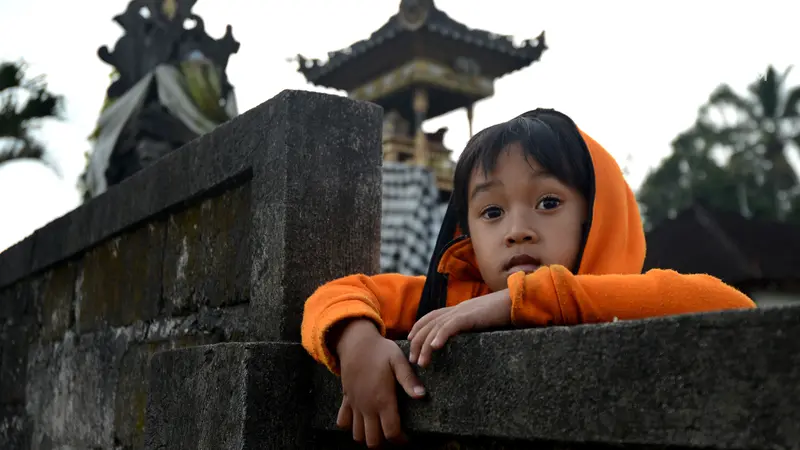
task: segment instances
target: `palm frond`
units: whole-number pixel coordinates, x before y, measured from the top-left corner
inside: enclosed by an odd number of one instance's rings
[[[25,130],[24,123],[18,113],[16,104],[10,99],[0,102],[0,138],[4,137],[22,139],[25,137]]]
[[[800,117],[800,86],[797,86],[789,90],[783,109],[781,116],[785,118],[796,118]]]
[[[751,111],[754,105],[747,99],[740,96],[727,84],[723,84],[716,88],[709,97],[708,102],[709,105],[719,106],[728,105],[746,111]]]
[[[760,112],[757,105],[751,99],[741,96],[732,89],[729,85],[723,84],[716,88],[709,97],[707,103],[700,108],[698,114],[700,121],[708,117],[711,109],[716,108],[724,112],[726,107],[743,114],[749,120],[757,122],[760,120]]]
[[[778,111],[782,93],[783,85],[783,79],[771,65],[764,76],[752,84],[750,90],[755,96],[762,109],[763,118],[774,118],[778,117]]]
[[[18,113],[23,122],[47,118],[60,118],[60,108],[63,100],[62,97],[52,94],[44,88],[38,88],[22,107]]]
[[[30,139],[2,139],[0,142],[5,141],[10,141],[10,144],[0,148],[0,165],[12,161],[25,159],[37,161],[48,167],[56,173],[59,177],[62,175],[58,166],[47,157],[47,153],[42,145]]]
[[[43,159],[44,155],[44,151],[42,147],[29,142],[17,139],[5,139],[2,141],[9,141],[10,143],[3,148],[0,148],[0,164],[15,159]]]
[[[63,98],[50,92],[47,88],[44,76],[26,77],[26,66],[24,62],[0,62],[0,112],[0,164],[13,160],[26,159],[39,161],[54,170],[57,175],[61,175],[56,165],[48,159],[45,149],[30,134],[31,127],[39,120],[51,118],[60,118]]]
[[[0,65],[0,91],[13,88],[21,87],[24,79],[24,66],[20,63],[2,62]]]

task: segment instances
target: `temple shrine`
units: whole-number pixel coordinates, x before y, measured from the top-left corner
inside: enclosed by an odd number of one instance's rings
[[[226,70],[230,57],[238,51],[240,44],[233,38],[231,26],[227,26],[225,35],[217,40],[207,34],[202,18],[191,11],[197,0],[130,0],[124,12],[113,18],[125,31],[112,50],[105,46],[99,48],[98,55],[101,60],[113,67],[112,78],[96,128],[92,136],[93,148],[81,181],[85,200],[99,195],[162,157],[238,114],[234,89],[227,77]]]
[[[434,133],[423,133],[422,126],[425,121],[461,108],[465,108],[471,136],[474,103],[494,95],[494,80],[528,66],[539,59],[546,47],[543,31],[538,37],[515,44],[511,37],[469,27],[456,21],[437,8],[432,0],[401,0],[398,12],[368,38],[357,42],[344,49],[329,53],[326,62],[298,55],[299,70],[311,84],[346,91],[350,98],[373,102],[382,106],[385,112],[383,136],[384,161],[404,162],[426,167],[435,173],[437,185],[443,200],[448,198],[452,189],[453,163],[450,157],[452,151],[444,146],[443,139],[447,129],[443,128]]]

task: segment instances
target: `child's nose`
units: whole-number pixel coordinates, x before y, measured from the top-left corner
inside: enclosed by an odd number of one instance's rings
[[[506,244],[509,246],[516,244],[525,243],[533,243],[538,242],[538,235],[532,228],[528,227],[520,227],[509,230],[506,236]]]

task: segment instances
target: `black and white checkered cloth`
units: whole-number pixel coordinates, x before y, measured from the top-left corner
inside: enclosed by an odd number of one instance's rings
[[[424,275],[427,271],[428,266],[447,205],[439,202],[439,195],[434,174],[430,171],[421,167],[395,162],[384,162],[383,174],[380,269],[384,273],[400,273],[410,275]]]

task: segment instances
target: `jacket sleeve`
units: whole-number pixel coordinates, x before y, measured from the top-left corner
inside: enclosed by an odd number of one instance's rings
[[[304,347],[314,359],[328,367],[333,373],[338,373],[338,360],[328,346],[327,335],[334,326],[346,320],[361,318],[372,320],[383,336],[408,333],[415,322],[418,305],[425,281],[425,276],[415,277],[397,274],[383,274],[368,276],[359,274],[346,277],[327,283],[316,290],[306,301],[301,328],[301,340]]]
[[[702,274],[684,275],[671,270],[651,270],[644,274],[614,275],[573,275],[563,266],[548,266],[527,275],[520,272],[509,277],[509,291],[512,301],[512,322],[518,326],[569,325],[639,319],[662,316],[736,309],[755,308],[754,302],[734,288],[711,276]]]

